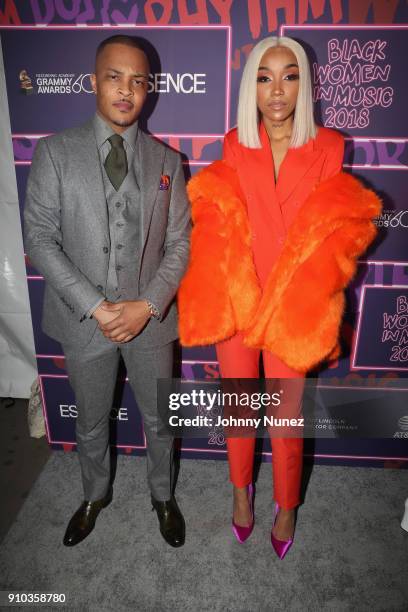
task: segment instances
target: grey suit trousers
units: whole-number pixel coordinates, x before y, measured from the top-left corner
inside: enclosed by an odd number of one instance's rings
[[[107,492],[111,476],[109,438],[109,415],[111,411],[120,357],[122,355],[125,363],[130,384],[143,418],[147,449],[147,474],[150,490],[155,499],[163,502],[171,497],[173,474],[173,438],[157,436],[157,378],[168,378],[172,377],[174,342],[156,348],[139,350],[137,337],[125,344],[116,344],[105,338],[98,327],[91,341],[84,349],[67,344],[63,345],[69,381],[76,397],[77,408],[76,437],[85,499],[91,501],[101,499]]]

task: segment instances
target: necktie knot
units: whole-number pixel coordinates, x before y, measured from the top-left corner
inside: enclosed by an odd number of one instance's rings
[[[121,135],[119,134],[114,134],[107,139],[110,143],[112,148],[117,149],[122,149],[124,148],[123,143],[123,139]]]

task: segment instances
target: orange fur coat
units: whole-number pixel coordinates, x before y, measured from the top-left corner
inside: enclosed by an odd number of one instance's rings
[[[192,206],[193,226],[189,267],[181,283],[178,296],[180,341],[185,346],[212,344],[232,336],[238,331],[244,332],[245,345],[271,351],[290,367],[300,372],[306,372],[326,359],[333,359],[339,355],[338,334],[345,303],[344,290],[355,273],[357,259],[376,236],[376,228],[372,219],[380,214],[381,203],[378,197],[355,178],[342,172],[321,182],[302,205],[289,229],[281,254],[272,268],[265,287],[261,290],[254,265],[251,247],[251,233],[244,199],[236,172],[223,161],[216,161],[189,181],[188,192]]]

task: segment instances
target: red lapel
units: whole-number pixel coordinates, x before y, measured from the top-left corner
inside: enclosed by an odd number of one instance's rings
[[[306,144],[298,148],[289,148],[280,167],[276,189],[278,201],[283,206],[305,175],[312,167],[322,154],[322,150],[316,148],[314,139],[310,139]],[[316,174],[320,174],[320,168],[316,169]]]
[[[270,226],[273,233],[279,236],[285,234],[285,229],[281,209],[277,195],[274,177],[274,163],[268,135],[262,123],[261,122],[260,131],[261,149],[249,149],[249,154],[245,156],[245,169],[243,169],[244,179],[247,185],[247,191],[253,195],[253,204],[261,208],[265,222]],[[250,200],[247,205],[251,206]]]

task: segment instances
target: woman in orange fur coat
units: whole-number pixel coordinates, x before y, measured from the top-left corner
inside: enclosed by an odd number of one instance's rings
[[[344,289],[355,272],[357,258],[374,238],[376,229],[372,219],[380,214],[381,204],[376,195],[363,187],[357,179],[341,172],[344,147],[343,137],[333,130],[317,126],[314,121],[309,63],[303,48],[293,39],[270,37],[256,44],[248,58],[240,85],[237,127],[226,134],[222,161],[215,162],[194,177],[187,186],[192,206],[193,227],[190,263],[178,294],[181,344],[188,346],[215,343],[221,376],[225,378],[258,378],[261,354],[266,378],[290,379],[290,416],[300,416],[304,374],[321,362],[338,356],[338,333],[344,306]],[[296,508],[300,502],[300,487],[303,459],[303,437],[271,437],[275,508],[270,541],[281,560],[293,542]],[[250,536],[254,524],[252,479],[255,437],[227,437],[227,446],[231,480],[233,484],[233,532],[241,543]]]

